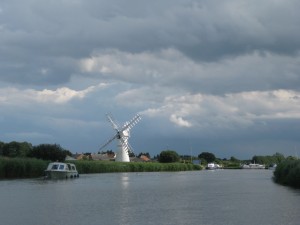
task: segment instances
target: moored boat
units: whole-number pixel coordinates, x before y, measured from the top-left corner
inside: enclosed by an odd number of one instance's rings
[[[275,170],[277,166],[277,164],[273,164],[269,166],[268,169]]]
[[[208,163],[206,169],[209,170],[221,169],[222,168],[219,164],[213,163]]]
[[[71,163],[53,162],[54,163],[50,163],[45,171],[45,178],[54,179],[62,179],[71,178],[75,178],[79,177],[79,175],[75,165]]]
[[[246,164],[242,165],[242,168],[245,169],[265,169],[265,165],[253,163],[249,163],[251,164]]]

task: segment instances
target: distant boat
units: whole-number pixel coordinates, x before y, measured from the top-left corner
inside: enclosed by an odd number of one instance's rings
[[[55,163],[50,163],[45,171],[45,178],[54,179],[62,179],[71,178],[75,178],[79,177],[76,167],[74,164],[70,163],[54,162]]]
[[[273,164],[269,166],[268,169],[275,170],[277,166],[277,164]]]
[[[246,164],[242,165],[242,169],[265,169],[265,165],[253,163],[249,163],[251,164]]]
[[[213,163],[208,163],[206,169],[209,170],[221,169],[222,167],[220,165]]]

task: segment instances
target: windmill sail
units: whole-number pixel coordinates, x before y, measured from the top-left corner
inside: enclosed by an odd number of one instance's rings
[[[101,150],[111,143],[113,140],[117,140],[118,151],[116,157],[116,161],[128,162],[130,161],[129,156],[129,152],[133,152],[132,148],[128,142],[128,140],[130,136],[130,129],[132,129],[141,119],[140,115],[137,114],[133,119],[128,122],[125,122],[122,127],[120,127],[111,114],[107,114],[107,118],[110,123],[115,131],[116,131],[116,134],[108,140],[105,144],[100,147],[100,151]]]

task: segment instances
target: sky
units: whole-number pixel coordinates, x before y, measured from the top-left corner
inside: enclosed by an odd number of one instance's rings
[[[1,0],[0,5],[0,140],[4,142],[17,141],[26,141],[36,145],[46,143],[56,143],[74,153],[95,152],[115,133],[105,115],[110,112],[121,125],[139,113],[143,119],[131,130],[130,143],[135,153],[149,152],[152,157],[167,149],[176,150],[179,154],[198,155],[202,152],[212,152],[218,157],[248,159],[255,155],[272,155],[279,152],[287,156],[300,154],[300,13],[300,0],[171,0],[157,1],[135,0],[58,0],[54,1],[36,0]],[[116,151],[116,143],[112,142],[107,148]]]

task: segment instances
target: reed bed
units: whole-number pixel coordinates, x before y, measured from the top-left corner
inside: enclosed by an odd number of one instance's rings
[[[300,188],[300,161],[299,159],[297,160],[286,160],[277,165],[275,172],[274,170],[274,181],[280,184],[289,186],[297,188]]]
[[[31,158],[14,158],[0,157],[0,179],[21,178],[28,178],[41,177],[49,162],[37,159]]]
[[[129,162],[125,163],[119,162],[115,162],[93,161],[75,161],[72,163],[76,164],[77,169],[79,173],[83,174],[90,173],[98,173],[121,172],[149,172],[172,171],[180,171],[197,170],[201,170],[201,166],[197,165],[181,163],[168,163],[146,162],[148,163],[140,162]]]
[[[119,162],[97,161],[81,160],[76,161],[69,161],[75,164],[79,173],[79,174],[100,173],[127,172],[149,172],[172,171],[178,171],[199,170],[202,168],[198,165],[189,164],[183,163],[169,163],[147,162],[148,163],[140,162],[129,162],[125,163]],[[35,178],[42,177],[47,166],[50,161],[46,161],[38,159],[32,158],[16,158],[0,157],[0,179],[23,178]]]

